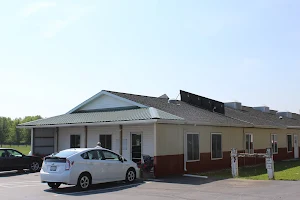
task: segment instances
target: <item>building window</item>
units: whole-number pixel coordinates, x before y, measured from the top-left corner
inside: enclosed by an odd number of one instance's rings
[[[287,135],[287,150],[288,152],[292,152],[292,135]]]
[[[190,161],[196,161],[200,159],[199,144],[199,135],[198,133],[196,134],[187,134],[187,160]]]
[[[221,133],[212,133],[211,136],[211,159],[222,159],[223,156],[222,151],[222,137]]]
[[[272,134],[271,136],[271,140],[272,150],[273,154],[277,154],[278,152],[278,148],[277,135],[276,134]]]
[[[254,153],[253,142],[253,134],[246,134],[246,140],[245,153],[253,154]]]
[[[70,135],[70,148],[80,148],[80,135]]]
[[[111,150],[112,150],[112,135],[100,135],[100,137],[101,147]]]

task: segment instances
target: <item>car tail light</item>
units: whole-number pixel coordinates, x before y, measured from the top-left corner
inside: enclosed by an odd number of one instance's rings
[[[71,166],[71,164],[69,160],[67,158],[66,161],[65,170],[70,170]]]

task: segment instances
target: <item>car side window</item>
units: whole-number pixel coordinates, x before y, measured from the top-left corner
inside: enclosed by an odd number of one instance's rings
[[[7,152],[4,150],[0,150],[0,158],[6,158],[7,156]]]
[[[97,150],[94,150],[81,154],[81,156],[83,159],[92,160],[100,160],[102,159],[102,155],[101,155],[100,151]]]
[[[102,150],[102,152],[104,156],[105,160],[118,160],[119,161],[120,160],[118,155],[111,152],[110,151]]]
[[[13,150],[9,150],[7,151],[10,158],[11,157],[22,157],[22,154],[17,151]]]

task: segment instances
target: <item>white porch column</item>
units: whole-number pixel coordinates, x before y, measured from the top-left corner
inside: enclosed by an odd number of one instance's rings
[[[31,128],[31,154],[33,154],[33,151],[34,147],[33,149],[34,143],[34,128]]]

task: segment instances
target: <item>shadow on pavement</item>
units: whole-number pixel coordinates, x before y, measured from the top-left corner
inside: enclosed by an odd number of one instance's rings
[[[108,183],[96,184],[92,185],[90,189],[86,191],[83,191],[78,188],[74,186],[66,186],[62,185],[60,188],[56,189],[48,189],[44,190],[45,192],[54,193],[58,195],[80,196],[84,196],[96,194],[106,193],[115,192],[132,188],[136,187],[145,183],[145,182],[140,180],[130,184],[123,182],[116,182]]]
[[[21,171],[8,171],[0,172],[0,177],[10,177],[23,175],[30,174],[30,172],[28,171],[23,170]]]
[[[210,183],[217,181],[224,180],[223,178],[213,178],[215,177],[207,178],[191,177],[181,176],[177,176],[175,177],[171,177],[156,179],[152,179],[150,180],[154,182],[167,183],[176,184],[193,185],[200,185]]]

